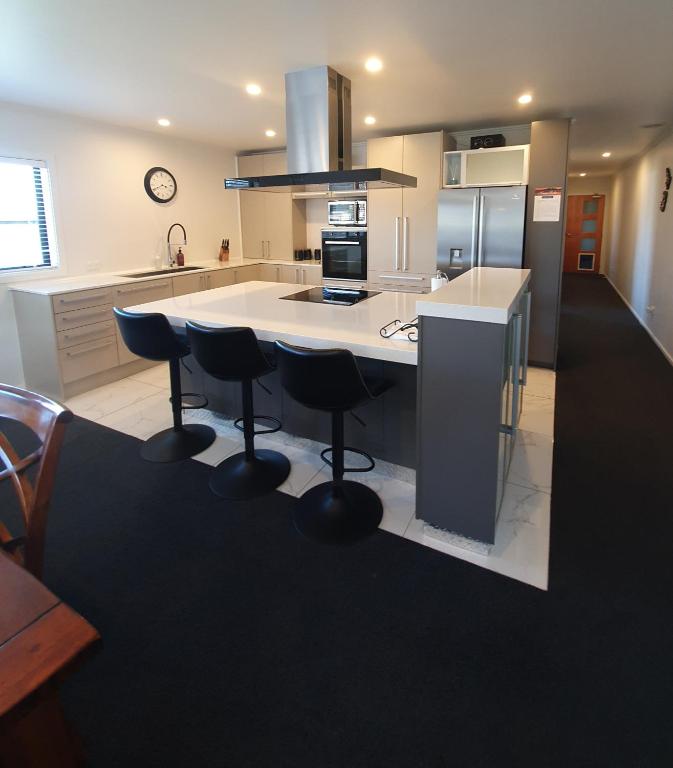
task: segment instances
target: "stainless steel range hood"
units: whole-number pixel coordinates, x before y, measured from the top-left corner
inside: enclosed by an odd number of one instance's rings
[[[225,188],[246,191],[313,193],[350,193],[378,189],[406,187],[416,187],[416,178],[384,168],[352,169],[350,81],[327,65],[285,74],[287,149],[288,174],[225,179]]]

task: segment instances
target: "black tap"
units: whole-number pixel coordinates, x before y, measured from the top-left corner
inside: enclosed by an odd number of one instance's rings
[[[170,226],[168,231],[167,238],[167,250],[168,252],[167,257],[168,261],[168,265],[171,266],[172,264],[171,244],[170,239],[171,233],[174,227],[180,227],[183,233],[183,241],[184,241],[181,245],[187,245],[186,233],[185,229],[183,225],[179,223],[175,223]]]

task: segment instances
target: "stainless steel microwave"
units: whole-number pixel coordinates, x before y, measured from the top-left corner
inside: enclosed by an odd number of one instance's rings
[[[367,215],[366,210],[367,204],[366,200],[330,200],[328,203],[328,224],[332,226],[366,226],[367,222]]]

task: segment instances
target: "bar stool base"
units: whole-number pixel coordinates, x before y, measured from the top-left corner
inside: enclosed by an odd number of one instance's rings
[[[353,543],[374,533],[381,522],[383,511],[381,500],[375,492],[365,485],[351,481],[340,480],[323,483],[310,489],[300,497],[293,517],[296,529],[309,539],[327,544],[344,545]]]
[[[278,452],[266,449],[255,449],[253,460],[246,460],[246,453],[239,453],[226,459],[214,469],[210,479],[210,488],[216,495],[229,500],[246,500],[266,495],[280,486],[288,478],[290,471],[290,462],[285,456]]]
[[[140,451],[141,457],[147,461],[165,463],[175,462],[189,458],[204,451],[215,441],[216,435],[213,429],[205,425],[195,424],[189,424],[177,429],[171,427],[154,435],[144,442]]]

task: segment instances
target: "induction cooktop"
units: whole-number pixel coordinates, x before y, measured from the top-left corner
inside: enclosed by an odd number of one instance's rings
[[[279,298],[286,300],[347,306],[351,306],[379,294],[379,292],[363,290],[343,288],[337,288],[316,287]]]

